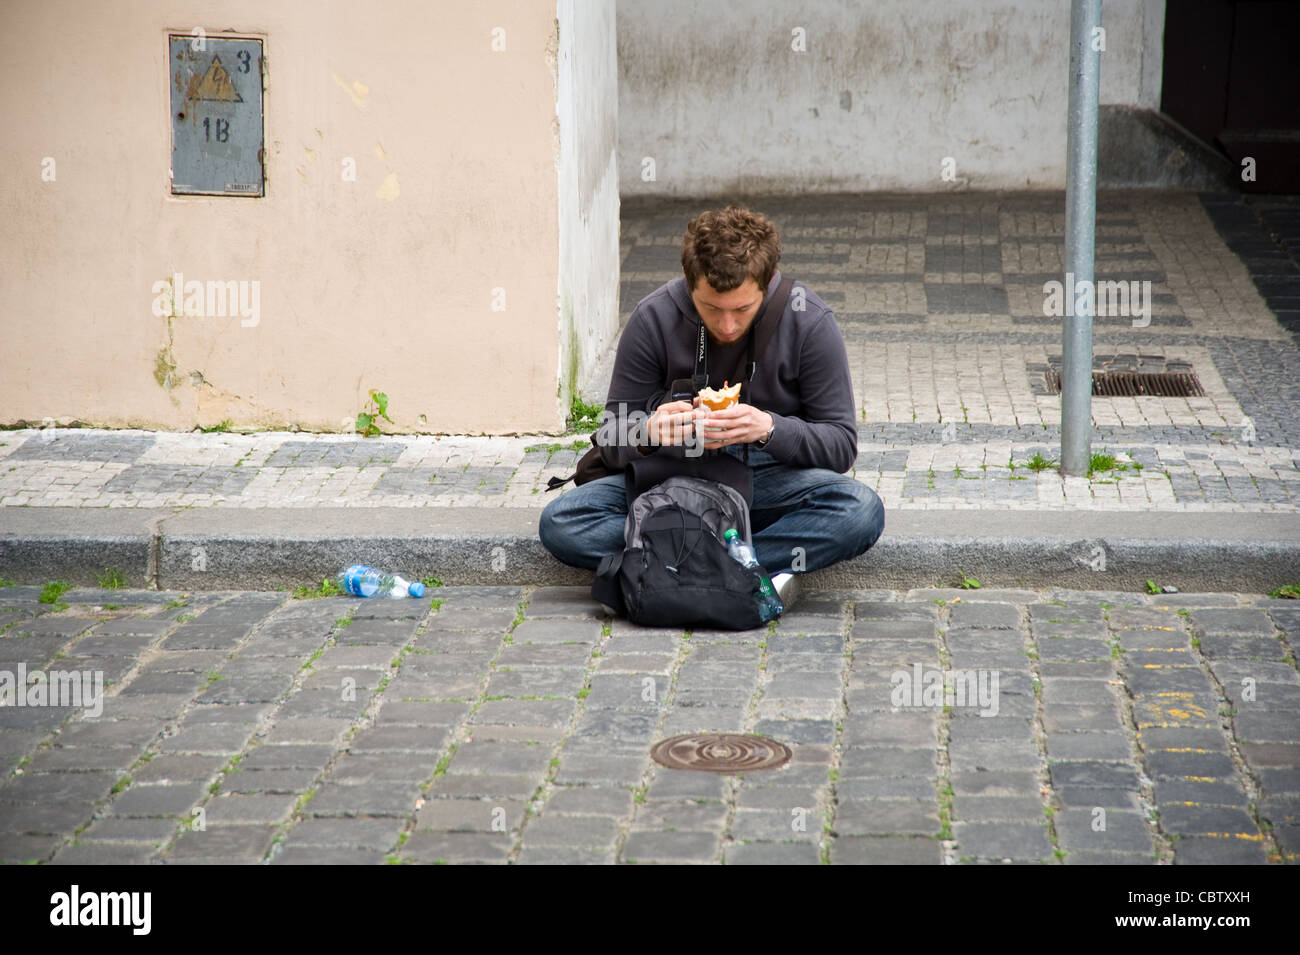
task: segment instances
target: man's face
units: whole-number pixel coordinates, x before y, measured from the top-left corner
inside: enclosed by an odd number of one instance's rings
[[[712,339],[718,344],[729,344],[739,340],[746,334],[756,317],[763,300],[763,293],[753,278],[747,278],[743,284],[730,292],[720,293],[713,289],[702,276],[691,294],[695,307]]]

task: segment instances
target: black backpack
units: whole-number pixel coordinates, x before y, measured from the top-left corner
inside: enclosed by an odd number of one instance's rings
[[[731,557],[723,541],[724,531],[733,527],[748,544],[752,538],[746,499],[732,486],[702,477],[672,476],[640,494],[631,503],[625,528],[625,550],[603,558],[592,587],[593,597],[639,625],[671,627],[714,627],[733,631],[762,627],[758,603],[761,568],[746,568]]]

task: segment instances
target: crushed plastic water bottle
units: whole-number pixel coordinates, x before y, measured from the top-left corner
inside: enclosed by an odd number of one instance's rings
[[[422,597],[425,593],[425,585],[419,581],[411,582],[398,575],[387,574],[369,565],[352,565],[339,573],[337,580],[339,588],[345,593],[360,597],[383,596],[393,598]]]
[[[784,607],[768,576],[760,574],[760,592],[756,599],[759,605],[760,619],[765,623],[784,613]],[[723,535],[730,556],[743,566],[750,568],[761,567],[752,548],[740,538],[735,528],[728,528]]]

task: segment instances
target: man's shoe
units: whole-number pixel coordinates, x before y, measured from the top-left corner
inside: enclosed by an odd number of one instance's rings
[[[787,572],[778,574],[771,578],[773,587],[782,603],[784,610],[788,612],[799,596],[802,589],[800,577],[802,575]]]

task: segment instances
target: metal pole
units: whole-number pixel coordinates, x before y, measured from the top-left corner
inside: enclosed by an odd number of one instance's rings
[[[1096,188],[1100,47],[1101,0],[1072,0],[1069,73],[1065,258],[1066,274],[1064,296],[1066,301],[1062,367],[1061,470],[1066,475],[1086,475],[1090,468],[1093,312],[1095,308],[1094,275]],[[1089,289],[1085,297],[1075,291]]]

